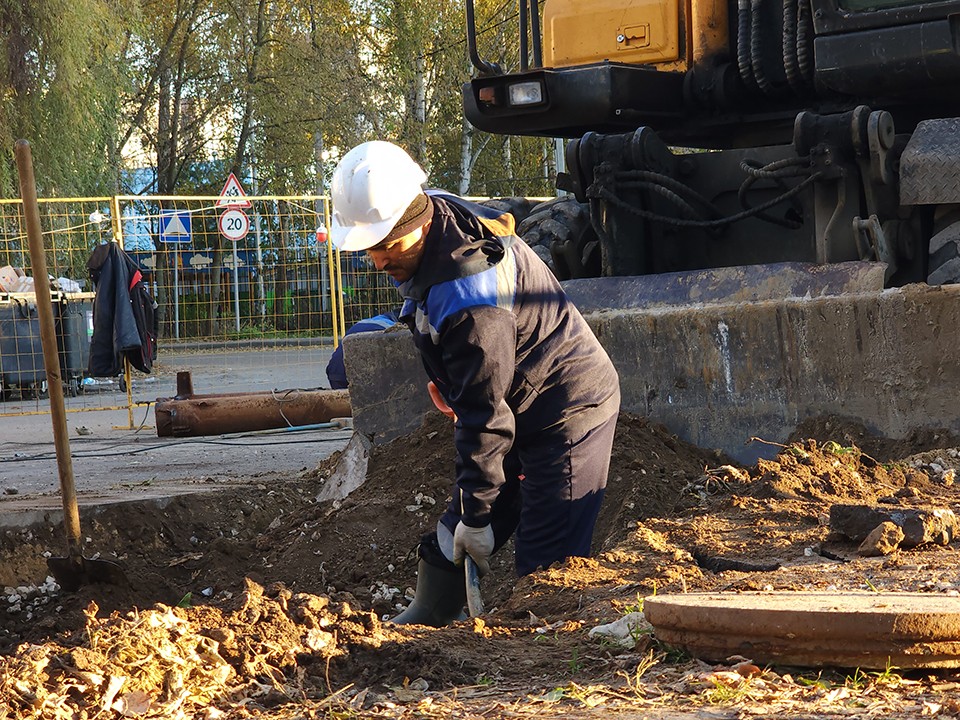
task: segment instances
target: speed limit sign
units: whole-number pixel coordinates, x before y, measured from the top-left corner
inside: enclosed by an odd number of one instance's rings
[[[235,242],[242,239],[248,234],[249,228],[249,220],[246,214],[240,209],[232,208],[222,213],[218,222],[220,232],[226,238]]]

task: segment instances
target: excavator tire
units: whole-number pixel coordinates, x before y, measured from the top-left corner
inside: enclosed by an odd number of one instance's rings
[[[927,281],[929,285],[960,284],[960,209],[955,209],[950,212],[941,216],[936,223],[935,230],[939,228],[930,239]]]
[[[498,198],[492,198],[481,202],[482,205],[512,214],[517,225],[521,223],[526,219],[537,204],[537,201],[529,199],[525,197],[502,197]]]
[[[534,207],[525,220],[518,225],[518,233],[525,241],[548,265],[559,280],[599,276],[601,267],[599,242],[590,221],[589,206],[585,203],[579,203],[571,196],[564,196],[546,201]]]

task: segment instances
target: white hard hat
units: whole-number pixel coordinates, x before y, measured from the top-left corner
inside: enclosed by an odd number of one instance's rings
[[[399,146],[383,141],[370,141],[353,148],[341,159],[334,172],[331,185],[332,210],[331,239],[338,249],[346,251],[364,250],[380,243],[390,232],[410,205],[422,192],[422,186],[427,177],[422,168]]]

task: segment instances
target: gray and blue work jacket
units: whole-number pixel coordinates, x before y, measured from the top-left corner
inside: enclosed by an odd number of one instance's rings
[[[504,481],[503,459],[513,446],[544,431],[575,439],[610,418],[619,408],[619,380],[613,364],[578,310],[568,299],[552,272],[515,233],[513,216],[441,192],[429,191],[435,210],[425,241],[424,257],[414,276],[398,287],[405,300],[399,317],[410,327],[427,372],[456,414],[457,483],[463,498],[463,522],[476,528],[489,523],[490,508]]]

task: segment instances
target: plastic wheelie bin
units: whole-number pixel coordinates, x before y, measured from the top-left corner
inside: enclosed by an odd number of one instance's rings
[[[23,398],[32,393],[38,397],[45,392],[46,377],[41,340],[39,319],[35,299],[20,298],[9,296],[0,299],[0,386],[4,400],[8,400],[14,391],[19,391]]]
[[[83,390],[83,380],[86,374],[92,330],[92,307],[93,293],[61,294],[56,301],[57,334],[62,377],[67,393],[73,398]]]

